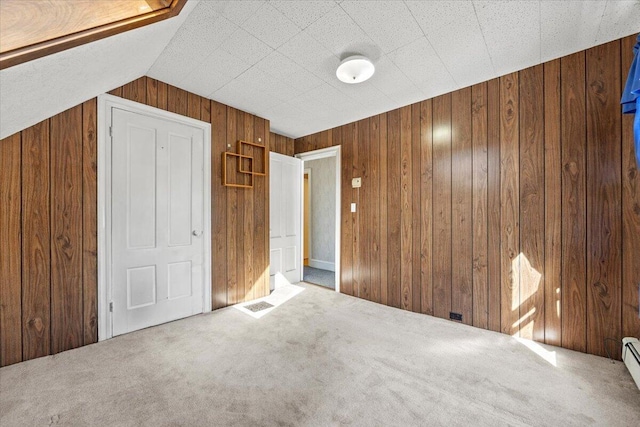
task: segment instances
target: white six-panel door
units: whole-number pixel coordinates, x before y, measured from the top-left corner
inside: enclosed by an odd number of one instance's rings
[[[302,247],[301,230],[301,206],[302,160],[276,153],[270,153],[270,163],[269,167],[270,181],[270,263],[271,289],[275,284],[279,273],[291,283],[297,283],[302,279],[301,262]]]
[[[204,250],[203,238],[204,224],[204,130],[180,123],[113,108],[112,113],[112,184],[111,199],[113,336],[203,312]]]

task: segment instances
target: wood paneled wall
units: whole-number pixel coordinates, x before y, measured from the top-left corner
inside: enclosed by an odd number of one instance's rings
[[[0,141],[0,312],[0,367],[97,342],[97,115],[97,100],[93,99]],[[268,149],[270,132],[268,121],[149,78],[143,77],[110,92],[114,95],[204,121],[212,123],[212,303],[214,309],[267,295],[269,291],[268,254],[268,177],[254,177],[255,187],[249,190],[224,187],[221,180],[221,151],[235,151],[237,139],[264,143]]]
[[[345,293],[395,307],[449,319],[450,312],[461,313],[463,323],[602,356],[606,355],[605,345],[619,358],[619,346],[604,340],[640,335],[638,292],[640,279],[640,176],[634,159],[632,116],[622,117],[619,100],[632,57],[635,35],[428,100],[295,140],[296,153],[342,145],[341,291]],[[352,177],[362,177],[361,189],[351,189]],[[352,201],[358,204],[357,214],[349,212]]]
[[[289,156],[294,156],[294,140],[291,138],[271,132],[270,135],[270,151]]]

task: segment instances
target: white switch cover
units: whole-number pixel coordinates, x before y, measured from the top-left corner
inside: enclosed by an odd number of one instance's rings
[[[359,177],[357,178],[353,178],[352,181],[352,188],[360,188],[362,184],[361,178]]]
[[[352,213],[356,212],[356,203],[351,203],[351,211]]]

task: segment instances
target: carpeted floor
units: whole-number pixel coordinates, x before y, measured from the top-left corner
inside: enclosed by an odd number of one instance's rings
[[[326,287],[331,289],[335,289],[335,272],[332,271],[319,269],[307,266],[304,266],[303,271],[303,281],[309,283],[315,284]]]
[[[327,426],[331,425],[380,426],[440,425],[453,426],[541,425],[558,426],[637,426],[640,415],[640,393],[622,363],[548,346],[528,346],[510,337],[419,314],[394,309],[308,285],[300,285],[306,289],[258,320],[232,307],[125,335],[97,344],[0,369],[0,426],[68,425],[73,426],[198,426],[202,425],[269,426]],[[536,348],[546,359],[531,351]]]

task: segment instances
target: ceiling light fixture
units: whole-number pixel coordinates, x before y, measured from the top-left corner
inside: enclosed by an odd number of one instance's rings
[[[359,55],[354,55],[344,59],[336,70],[336,75],[339,80],[345,83],[352,84],[364,82],[370,78],[375,73],[375,68],[372,62],[366,57]]]

